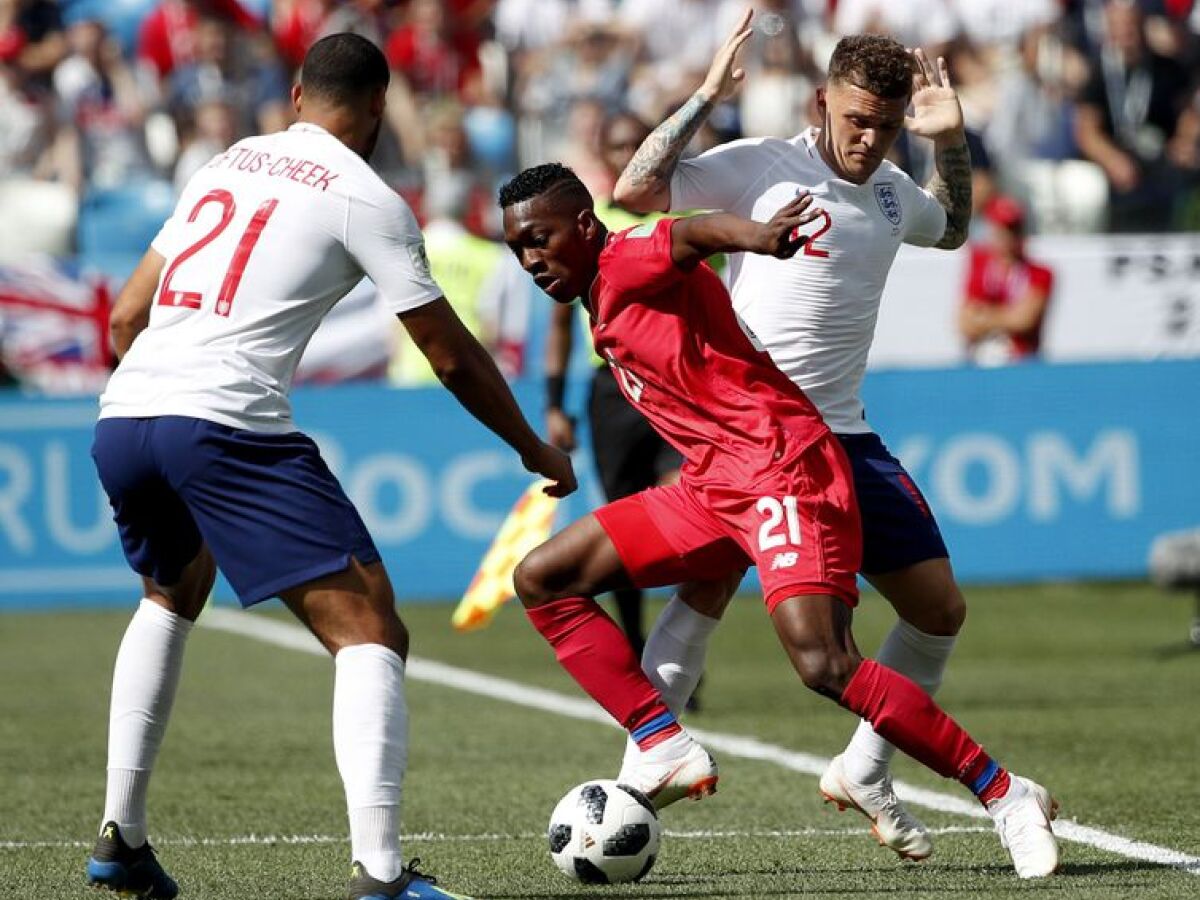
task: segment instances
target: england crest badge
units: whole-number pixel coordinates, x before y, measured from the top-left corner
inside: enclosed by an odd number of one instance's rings
[[[899,226],[902,219],[902,210],[899,198],[892,182],[888,181],[882,181],[874,184],[874,191],[879,206],[883,214],[893,226]]]

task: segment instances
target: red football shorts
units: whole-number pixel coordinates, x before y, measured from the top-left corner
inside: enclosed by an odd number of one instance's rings
[[[654,587],[687,581],[716,579],[756,564],[769,613],[788,596],[834,595],[854,607],[858,598],[856,575],[862,561],[862,535],[849,462],[836,438],[829,434],[815,442],[797,456],[737,485],[691,480],[685,474],[677,484],[646,490],[598,509],[595,515],[613,543],[635,586]]]

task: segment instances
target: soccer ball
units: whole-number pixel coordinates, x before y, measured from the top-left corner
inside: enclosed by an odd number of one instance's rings
[[[565,874],[584,883],[603,884],[637,881],[646,875],[654,864],[659,849],[661,832],[659,820],[650,800],[638,790],[611,780],[597,780],[583,783],[571,789],[559,802],[552,813],[548,829],[549,846],[554,862]]]

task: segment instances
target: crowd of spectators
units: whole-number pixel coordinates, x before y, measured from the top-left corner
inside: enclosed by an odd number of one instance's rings
[[[524,164],[552,157],[568,159],[599,194],[609,190],[599,137],[606,116],[627,110],[654,124],[694,89],[716,48],[748,3],[743,0],[48,0],[0,0],[0,179],[51,182],[79,194],[140,178],[165,178],[179,184],[216,150],[243,135],[285,127],[293,116],[287,90],[307,47],[325,32],[353,29],[383,46],[395,72],[386,139],[375,165],[418,206],[430,180],[453,179],[467,184],[469,227],[485,235],[495,227],[488,200],[497,178]],[[981,204],[998,185],[1030,206],[1032,231],[1164,230],[1189,226],[1196,214],[1194,188],[1200,165],[1200,109],[1195,78],[1200,51],[1200,5],[1185,0],[756,0],[758,30],[744,57],[749,76],[738,98],[716,114],[695,147],[740,136],[792,135],[811,119],[813,92],[834,41],[845,32],[880,31],[947,57],[963,99],[981,175]],[[916,142],[899,147],[900,161],[920,178],[931,163]]]
[[[90,197],[135,182],[179,187],[215,153],[243,135],[286,127],[294,117],[288,91],[307,47],[325,33],[350,29],[379,43],[394,69],[386,129],[373,163],[424,219],[426,195],[462,198],[460,222],[470,234],[495,239],[498,225],[493,198],[498,181],[521,166],[557,157],[570,163],[599,197],[612,190],[602,139],[611,116],[630,114],[653,126],[698,85],[716,48],[748,5],[756,9],[757,32],[743,53],[748,75],[738,96],[716,111],[689,151],[741,136],[794,135],[814,119],[814,90],[839,35],[874,30],[946,57],[967,116],[980,212],[998,193],[1016,198],[1024,209],[1026,233],[1182,230],[1200,224],[1200,2],[1193,0],[498,0],[0,0],[0,264],[31,250],[66,256],[79,252]],[[929,147],[901,139],[896,160],[920,180],[930,172]]]

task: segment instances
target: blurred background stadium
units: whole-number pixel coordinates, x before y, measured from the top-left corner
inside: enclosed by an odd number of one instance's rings
[[[746,84],[734,101],[718,109],[689,152],[742,136],[793,135],[813,120],[813,93],[838,35],[875,29],[947,57],[970,124],[977,207],[970,246],[954,253],[902,250],[885,294],[865,391],[869,417],[926,492],[944,530],[972,612],[941,699],[1017,767],[1053,785],[1068,814],[1105,831],[1070,831],[1058,897],[1194,896],[1200,861],[1196,759],[1200,655],[1187,647],[1192,589],[1168,595],[1147,583],[1155,538],[1200,527],[1200,6],[1187,0],[756,0],[758,29],[745,54]],[[6,874],[0,896],[84,896],[76,881],[101,789],[108,670],[136,592],[88,454],[97,396],[111,367],[106,309],[194,170],[241,136],[289,125],[288,90],[305,49],[323,33],[354,29],[379,41],[394,69],[387,130],[373,163],[422,218],[435,274],[462,317],[492,351],[533,422],[542,422],[548,304],[497,241],[496,185],[523,165],[562,158],[603,198],[613,186],[612,159],[632,152],[628,113],[653,126],[697,87],[712,53],[747,3],[728,0],[0,0],[0,462],[0,685],[0,840]],[[755,897],[804,895],[1007,896],[1019,889],[994,838],[939,792],[920,812],[939,832],[939,857],[917,869],[867,847],[859,823],[822,815],[803,752],[836,753],[849,728],[847,715],[798,690],[754,602],[736,604],[715,643],[700,726],[772,743],[766,756],[724,748],[722,795],[674,819],[659,869],[630,895]],[[281,896],[337,897],[343,854],[339,787],[329,762],[326,661],[288,651],[253,652],[254,615],[233,628],[218,613],[203,618],[156,792],[156,840],[197,897],[246,897],[273,883]],[[294,399],[297,425],[315,436],[380,545],[402,601],[456,600],[528,477],[510,451],[466,416],[412,353],[366,283],[338,306],[307,350]],[[534,711],[445,681],[446,666],[579,696],[517,614],[476,635],[452,634],[447,606],[406,608],[418,656],[444,665],[413,676],[414,744],[405,815],[411,842],[453,886],[487,897],[578,897],[544,859],[543,818],[569,784],[609,771],[620,737],[597,724],[561,725],[559,700]],[[870,596],[855,619],[864,650],[874,649],[893,615]],[[564,521],[602,502],[587,453],[579,453],[581,490],[561,508]],[[584,426],[590,355],[574,354],[566,404]],[[923,181],[929,171],[928,147],[902,141],[896,161]],[[897,775],[930,790],[945,786],[904,761]],[[1200,567],[1174,566],[1179,587],[1200,584]],[[281,740],[291,778],[278,777]]]
[[[970,247],[954,253],[901,252],[885,295],[866,391],[869,417],[929,492],[965,581],[1144,577],[1154,536],[1200,525],[1200,254],[1200,48],[1200,4],[1183,0],[758,0],[756,34],[745,51],[746,83],[735,100],[718,109],[689,152],[742,136],[792,135],[814,120],[814,87],[839,34],[880,29],[947,57],[970,123],[977,208]],[[287,93],[305,49],[324,32],[352,29],[379,41],[394,69],[386,133],[373,163],[417,211],[426,229],[434,272],[461,315],[493,352],[536,422],[542,409],[542,358],[549,306],[497,239],[496,186],[520,167],[549,159],[567,160],[601,198],[613,187],[613,159],[633,151],[629,113],[654,125],[696,87],[715,48],[748,4],[726,0],[0,0],[0,376],[10,387],[0,400],[0,607],[127,598],[130,584],[87,453],[95,400],[111,364],[104,326],[107,307],[192,172],[238,137],[288,126],[293,114]],[[364,284],[336,308],[305,356],[296,400],[299,425],[317,435],[396,570],[402,597],[455,598],[525,479],[514,459],[455,409]],[[901,140],[896,161],[923,181],[931,167],[927,146]],[[589,355],[575,353],[567,405],[582,414]],[[567,514],[595,506],[600,494],[589,476]]]

